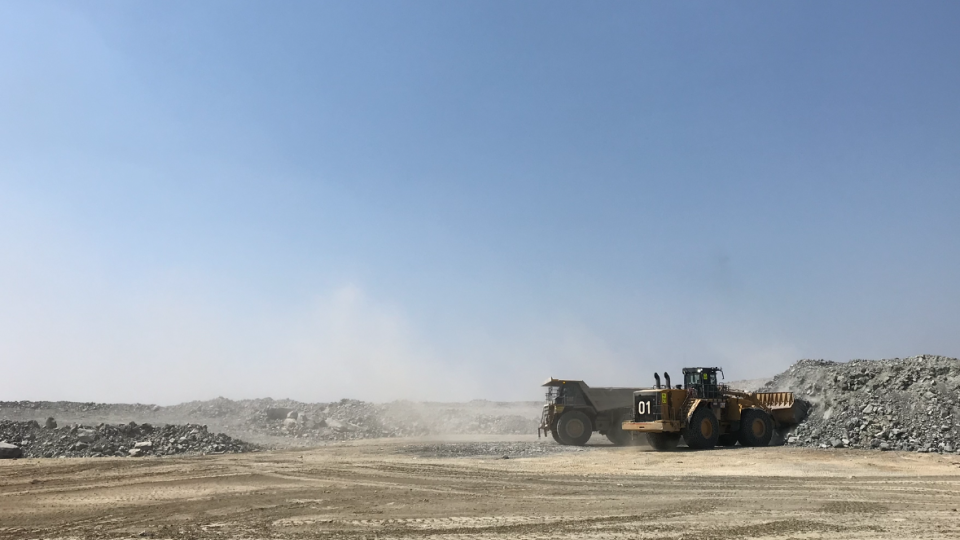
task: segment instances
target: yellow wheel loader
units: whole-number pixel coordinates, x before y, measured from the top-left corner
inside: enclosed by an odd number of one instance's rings
[[[708,449],[717,446],[733,446],[739,442],[742,446],[768,446],[776,429],[783,429],[798,423],[804,415],[804,408],[790,392],[766,393],[745,392],[728,388],[717,381],[718,371],[722,376],[722,368],[683,368],[684,384],[671,387],[669,374],[664,373],[665,384],[662,388],[659,374],[655,374],[656,386],[652,389],[641,390],[634,393],[633,421],[624,421],[621,428],[626,432],[646,433],[650,445],[657,450],[669,450],[675,448],[682,438],[691,449]]]

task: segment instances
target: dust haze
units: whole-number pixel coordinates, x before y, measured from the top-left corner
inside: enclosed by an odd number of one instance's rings
[[[443,401],[494,400],[534,400],[542,398],[538,384],[549,376],[583,379],[595,386],[647,385],[651,371],[678,370],[682,365],[719,364],[734,378],[772,375],[799,357],[798,349],[777,339],[756,339],[746,317],[721,324],[722,308],[707,314],[690,335],[680,320],[686,314],[654,310],[634,316],[627,336],[598,331],[598,324],[568,311],[550,312],[509,324],[469,325],[456,336],[436,335],[416,322],[402,305],[378,299],[357,282],[319,285],[290,303],[280,303],[241,284],[225,282],[194,267],[165,266],[120,279],[105,263],[108,254],[81,248],[86,240],[66,219],[49,209],[19,198],[4,205],[0,225],[25,234],[0,237],[0,351],[6,366],[0,392],[9,399],[133,402],[168,404],[222,396],[234,399],[269,397],[315,402],[352,398],[378,402],[400,399]]]

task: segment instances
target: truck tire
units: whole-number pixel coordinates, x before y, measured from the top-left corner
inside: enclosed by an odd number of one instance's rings
[[[620,429],[606,433],[606,436],[610,442],[616,446],[630,446],[634,444],[634,438],[631,432],[624,431],[621,429]]]
[[[572,410],[562,414],[557,424],[557,433],[562,444],[580,446],[584,445],[591,437],[593,429],[592,423],[587,415],[580,411]]]
[[[550,430],[551,435],[556,442],[562,445],[563,445],[567,444],[563,442],[559,436],[556,426],[552,426]]]
[[[738,433],[728,433],[719,436],[718,441],[718,445],[728,447],[735,446],[738,441]]]
[[[773,422],[769,415],[764,411],[757,409],[747,409],[741,412],[741,417],[739,435],[739,441],[743,447],[757,447],[768,446],[773,434]]]
[[[679,443],[680,439],[680,435],[675,433],[647,433],[647,440],[650,446],[656,450],[661,451],[670,451],[675,449]]]
[[[692,449],[710,449],[715,447],[718,441],[720,433],[719,423],[713,412],[707,407],[700,407],[695,411],[683,433],[683,437],[686,441],[687,445]]]
[[[629,412],[624,414],[615,414],[611,415],[611,419],[610,426],[605,434],[610,442],[617,446],[626,446],[632,444],[634,440],[633,432],[622,430],[622,422],[631,420]]]

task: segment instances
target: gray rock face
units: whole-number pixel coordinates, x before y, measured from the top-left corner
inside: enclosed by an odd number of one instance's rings
[[[765,386],[764,391],[793,391],[797,397],[810,402],[811,406],[807,419],[788,434],[785,444],[810,447],[844,447],[923,452],[953,452],[960,443],[960,359],[925,355],[903,359],[879,360],[858,360],[842,363],[819,360],[801,360]]]
[[[5,442],[0,442],[0,459],[17,459],[23,457],[23,452],[21,448],[13,444]]]
[[[0,417],[22,421],[50,416],[81,424],[105,422],[110,430],[117,428],[117,422],[153,422],[159,425],[207,424],[216,429],[242,439],[253,438],[266,444],[277,444],[277,438],[283,438],[281,445],[305,446],[324,441],[451,434],[535,434],[542,410],[542,401],[514,402],[495,402],[480,400],[468,403],[437,403],[398,401],[380,404],[348,399],[333,402],[307,403],[286,399],[276,400],[271,398],[232,400],[220,397],[211,400],[190,402],[161,407],[147,404],[125,404],[36,401],[0,401]],[[284,429],[283,421],[294,411],[298,425],[296,429]],[[126,429],[148,432],[147,424],[142,423]],[[55,422],[48,428],[59,432]]]
[[[225,409],[232,406],[236,416],[245,419],[244,427],[258,433],[313,442],[370,438],[421,436],[437,434],[534,434],[539,424],[542,402],[526,404],[480,402],[476,408],[470,404],[427,404],[412,402],[398,402],[379,404],[347,399],[329,403],[305,403],[288,400],[273,400],[265,399],[240,402],[225,400],[219,403]],[[296,415],[296,427],[289,421]]]
[[[287,418],[290,413],[293,409],[285,408],[281,408],[276,407],[272,408],[267,408],[265,411],[265,415],[267,419],[272,420],[281,420]]]
[[[7,450],[6,454],[27,457],[93,457],[116,456],[159,456],[189,454],[232,453],[255,451],[258,447],[219,433],[210,433],[205,426],[192,424],[156,426],[132,423],[119,425],[101,424],[95,427],[85,426],[63,427],[56,429],[42,428],[36,421],[18,422],[2,420],[0,424],[0,440],[21,441],[20,448]]]

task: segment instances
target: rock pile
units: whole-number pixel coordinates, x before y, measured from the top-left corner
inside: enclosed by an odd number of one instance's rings
[[[189,402],[171,406],[62,402],[0,402],[0,418],[24,421],[37,420],[42,424],[46,416],[54,416],[63,423],[90,424],[118,424],[132,421],[156,424],[176,424],[191,423],[208,425],[212,430],[226,433],[232,436],[270,446],[304,446],[319,442],[366,438],[418,436],[448,434],[531,434],[537,431],[542,402],[496,402],[477,400],[465,403],[441,403],[398,401],[379,404],[349,399],[328,403],[307,403],[290,400],[259,399],[233,400],[220,397],[212,400]]]
[[[258,448],[220,433],[210,433],[206,426],[193,424],[156,426],[132,423],[116,425],[102,424],[95,426],[67,425],[59,427],[45,427],[34,421],[0,421],[0,441],[22,448],[22,457],[48,457],[163,456],[168,455],[233,453],[253,451]]]
[[[293,402],[284,402],[285,407],[270,407],[251,411],[245,422],[254,431],[279,436],[308,438],[318,440],[342,440],[383,437],[413,436],[425,434],[414,426],[399,425],[388,422],[383,417],[383,406],[356,400],[344,399],[338,402],[326,404],[308,404]]]
[[[807,419],[786,436],[786,444],[809,447],[832,448],[850,447],[870,449],[952,453],[960,450],[960,360],[940,356],[924,355],[902,359],[878,360],[854,360],[844,363],[819,360],[801,360],[767,384],[763,391],[792,391],[811,405]]]
[[[539,419],[539,405],[527,416],[515,414],[492,414],[480,411],[483,407],[472,408],[467,404],[427,404],[401,401],[384,404],[376,404],[355,400],[345,399],[335,403],[321,404],[288,403],[289,407],[271,407],[255,411],[248,419],[248,424],[255,430],[275,435],[300,437],[321,440],[341,440],[367,438],[422,436],[440,434],[535,434]]]
[[[5,442],[0,442],[0,459],[15,459],[23,457],[23,453],[22,449],[15,445]]]

